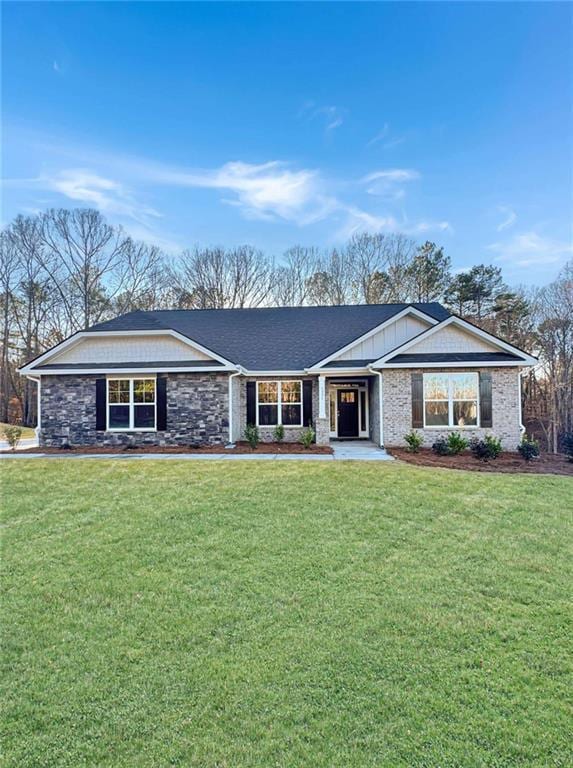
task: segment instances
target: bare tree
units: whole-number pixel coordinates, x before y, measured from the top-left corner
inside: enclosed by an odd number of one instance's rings
[[[44,248],[41,253],[42,265],[52,280],[68,319],[69,327],[73,330],[86,328],[101,319],[110,306],[110,301],[122,290],[122,280],[116,276],[121,271],[126,250],[126,238],[122,232],[108,224],[98,211],[90,209],[51,209],[40,216],[40,233]]]
[[[309,295],[310,278],[316,273],[319,260],[319,252],[316,248],[297,245],[287,250],[283,255],[282,264],[276,268],[273,282],[272,303],[277,306],[301,306],[307,303]]]
[[[13,309],[14,293],[18,279],[18,255],[12,239],[8,235],[8,231],[0,233],[0,306],[2,317],[0,360],[0,421],[9,422],[9,403],[13,388],[11,372],[13,365],[15,343],[13,339],[14,327],[14,314]]]
[[[316,305],[336,305],[352,303],[352,280],[353,276],[352,263],[347,251],[334,249],[319,261],[317,271],[308,279],[307,286],[309,303]]]
[[[168,291],[165,257],[158,247],[127,238],[123,244],[122,263],[120,268],[115,272],[115,276],[122,288],[113,301],[113,314],[121,314],[138,309],[147,310],[158,308],[162,305],[163,295]]]
[[[206,309],[207,308],[238,308],[259,306],[267,300],[271,293],[274,277],[272,262],[260,251],[250,246],[241,246],[230,250],[219,248],[207,248],[184,252],[175,268],[174,276],[177,282],[178,304],[183,307]]]
[[[540,420],[546,434],[549,447],[554,452],[558,452],[560,440],[565,433],[573,431],[573,261],[570,261],[559,275],[558,279],[538,292],[535,303],[536,322],[541,364],[536,374],[538,393],[544,401],[544,409],[547,414],[547,421]]]

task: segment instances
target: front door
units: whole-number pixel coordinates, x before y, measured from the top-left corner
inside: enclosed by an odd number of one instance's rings
[[[338,389],[338,438],[347,438],[358,437],[359,433],[358,414],[358,389]]]

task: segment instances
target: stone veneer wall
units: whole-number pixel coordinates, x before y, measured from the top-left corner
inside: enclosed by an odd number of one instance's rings
[[[459,431],[470,439],[474,436],[481,438],[486,434],[492,434],[501,439],[504,450],[515,451],[521,437],[520,422],[518,371],[517,367],[489,368],[480,369],[492,372],[492,428],[443,428],[420,428],[415,430],[424,437],[424,446],[429,448],[438,437],[446,436],[452,431]],[[422,373],[429,371],[422,369],[388,369],[383,371],[383,402],[384,444],[389,447],[406,445],[403,436],[412,430],[411,402],[411,374],[415,372]],[[431,372],[454,373],[465,369],[432,368]],[[480,370],[473,367],[472,371]]]
[[[40,445],[58,447],[65,443],[72,445],[178,445],[227,443],[228,437],[228,374],[214,373],[169,373],[167,377],[167,430],[158,432],[118,432],[96,431],[96,379],[102,377],[97,375],[82,375],[42,376],[41,393],[41,424]]]
[[[313,408],[313,423],[318,431],[317,437],[321,436],[321,425],[317,422],[319,409],[318,396],[318,377],[276,376],[246,377],[241,376],[234,380],[237,390],[233,389],[234,427],[234,441],[244,440],[244,432],[246,425],[247,414],[246,391],[246,382],[251,381],[278,381],[303,380],[311,378],[313,386],[312,392]],[[298,442],[305,427],[285,427],[284,442]],[[274,442],[274,427],[260,427],[259,430],[261,442]]]

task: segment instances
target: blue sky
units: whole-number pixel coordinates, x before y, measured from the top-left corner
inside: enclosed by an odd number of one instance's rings
[[[499,264],[511,283],[546,283],[572,254],[572,125],[573,63],[571,32],[573,6],[568,3],[313,3],[3,3],[3,223],[16,214],[55,206],[93,205],[134,235],[173,250],[198,244],[253,244],[277,255],[294,243],[331,247],[357,231],[404,232],[419,240],[431,239],[443,245],[458,270],[478,262]]]

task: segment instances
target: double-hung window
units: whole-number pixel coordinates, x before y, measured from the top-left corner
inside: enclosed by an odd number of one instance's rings
[[[257,425],[262,426],[275,426],[279,424],[286,426],[302,426],[302,382],[298,380],[286,381],[257,382]]]
[[[425,373],[424,378],[424,423],[426,427],[473,427],[478,426],[479,401],[479,378],[477,373]]]
[[[156,430],[156,382],[154,378],[131,378],[127,379],[111,378],[107,380],[107,424],[108,430]]]

